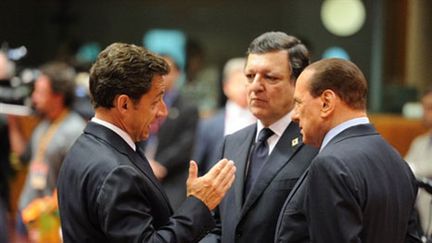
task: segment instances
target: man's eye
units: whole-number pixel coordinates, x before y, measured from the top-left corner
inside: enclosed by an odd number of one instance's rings
[[[246,74],[246,78],[248,79],[248,82],[253,82],[254,76],[253,74]]]
[[[266,76],[265,78],[267,82],[271,83],[275,83],[279,81],[280,80],[276,77],[272,76]]]

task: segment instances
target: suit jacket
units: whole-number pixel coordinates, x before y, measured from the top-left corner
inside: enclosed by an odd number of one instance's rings
[[[222,109],[213,116],[207,119],[203,120],[199,122],[197,134],[194,148],[194,152],[192,158],[199,163],[200,174],[202,175],[206,173],[216,161],[218,161],[220,154],[220,152],[218,148],[222,145],[224,137],[225,121],[225,109]]]
[[[302,143],[299,131],[298,124],[291,122],[284,132],[273,150],[269,156],[247,198],[243,199],[243,192],[245,181],[245,174],[251,146],[254,141],[256,132],[256,124],[247,127],[231,135],[226,136],[222,149],[222,157],[230,159],[234,161],[237,167],[236,174],[236,179],[232,187],[227,193],[221,204],[220,204],[215,216],[220,222],[214,233],[221,235],[221,241],[225,243],[238,242],[269,242],[273,241],[277,218],[283,203],[298,179],[307,167],[317,152],[317,150]],[[292,143],[296,138],[298,143]]]
[[[369,242],[374,243],[421,242],[418,237],[415,222],[413,206],[416,198],[417,188],[414,177],[410,169],[400,156],[376,131],[370,124],[350,127],[333,138],[314,159],[309,169],[298,183],[284,204],[278,223],[275,242]]]
[[[167,175],[162,181],[162,185],[174,209],[178,208],[186,198],[186,182],[188,175],[189,161],[191,158],[199,116],[197,107],[189,102],[180,95],[178,95],[169,109],[168,115],[156,135],[158,142],[155,156],[155,160],[162,164],[167,170]]]
[[[133,151],[123,139],[111,130],[90,121],[86,128],[68,153],[60,171],[58,183],[58,193],[60,213],[64,242],[196,242],[210,229],[214,226],[214,222],[208,209],[201,201],[193,197],[187,199],[177,212],[173,214],[169,201],[161,186],[155,177],[146,159],[141,153]]]

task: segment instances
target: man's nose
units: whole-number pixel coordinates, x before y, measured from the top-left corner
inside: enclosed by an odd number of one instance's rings
[[[168,109],[164,101],[163,100],[160,104],[158,114],[157,113],[158,117],[166,117],[168,114]]]
[[[252,81],[249,84],[250,88],[254,90],[257,90],[262,88],[262,81],[263,83],[262,76],[258,74],[254,76]]]
[[[295,104],[292,114],[291,115],[292,122],[293,121],[297,123],[299,122],[298,110],[297,109]]]

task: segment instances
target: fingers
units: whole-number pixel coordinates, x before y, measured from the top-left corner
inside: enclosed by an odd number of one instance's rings
[[[198,168],[197,163],[193,160],[190,161],[189,171],[189,175],[188,180],[193,180],[197,178],[198,174]]]
[[[211,179],[215,179],[220,173],[223,168],[228,164],[228,160],[227,159],[223,159],[221,160],[213,166],[210,170],[205,176],[208,176],[210,180]]]
[[[224,192],[225,191],[230,188],[235,178],[235,174],[236,168],[233,161],[231,159],[228,164],[222,170],[217,179],[222,187],[224,188]]]

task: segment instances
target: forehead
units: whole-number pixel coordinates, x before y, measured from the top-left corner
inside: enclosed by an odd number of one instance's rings
[[[300,74],[296,82],[295,93],[303,93],[308,91],[309,83],[313,75],[313,71],[309,69],[306,69]]]
[[[284,50],[281,51],[269,52],[268,53],[258,54],[253,53],[248,55],[247,61],[245,69],[245,72],[251,71],[260,72],[270,72],[274,71],[285,72],[289,72],[290,68],[288,60],[288,52]]]
[[[51,84],[49,78],[45,75],[41,74],[43,75],[40,75],[37,79],[35,83],[35,88],[44,89],[50,90],[51,88]]]

